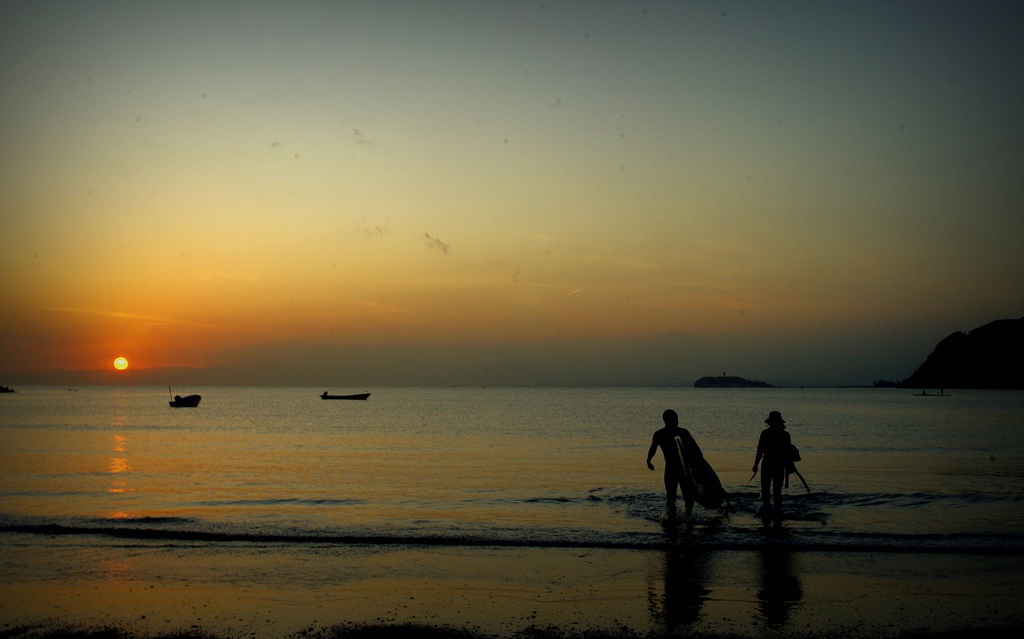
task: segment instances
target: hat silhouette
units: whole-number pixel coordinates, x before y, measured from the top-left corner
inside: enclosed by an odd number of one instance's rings
[[[768,417],[765,421],[765,423],[770,425],[778,423],[779,424],[784,424],[786,423],[779,411],[771,411]]]

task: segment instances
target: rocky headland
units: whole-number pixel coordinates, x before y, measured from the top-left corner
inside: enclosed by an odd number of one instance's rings
[[[1021,363],[1024,358],[1024,318],[998,320],[966,332],[956,332],[941,340],[915,373],[900,383],[901,388],[1024,389],[1024,368]]]

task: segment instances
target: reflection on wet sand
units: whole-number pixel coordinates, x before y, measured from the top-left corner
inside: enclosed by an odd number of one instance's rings
[[[781,549],[765,549],[760,552],[761,569],[760,573],[761,587],[757,593],[759,618],[770,630],[781,630],[788,624],[791,610],[800,603],[803,597],[801,580],[794,572],[794,555],[790,551]]]
[[[674,549],[666,552],[663,559],[661,584],[648,584],[648,608],[653,622],[664,627],[666,631],[689,628],[699,621],[704,603],[711,591],[704,587],[710,572],[711,553],[695,551],[688,549]]]
[[[791,617],[795,608],[803,604],[803,588],[797,565],[799,555],[790,549],[777,546],[778,542],[788,537],[788,531],[777,522],[762,529],[767,546],[753,555],[755,571],[737,573],[729,567],[733,562],[719,552],[682,547],[665,551],[647,585],[647,606],[652,625],[672,635],[679,631],[697,631],[712,618],[729,621],[746,617],[750,623],[772,632],[791,630]],[[667,537],[684,544],[694,531],[690,525],[666,528]]]

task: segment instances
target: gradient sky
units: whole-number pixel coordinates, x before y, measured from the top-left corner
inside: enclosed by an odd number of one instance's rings
[[[0,382],[63,382],[75,371],[111,371],[114,356],[127,356],[139,382],[169,383],[189,376],[163,368],[206,367],[200,382],[356,386],[382,384],[691,383],[697,376],[723,373],[806,384],[853,384],[907,377],[945,334],[1024,314],[1024,21],[1017,2],[4,2],[0,11]]]

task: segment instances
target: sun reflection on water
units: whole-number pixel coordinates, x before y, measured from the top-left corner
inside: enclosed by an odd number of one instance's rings
[[[128,458],[111,458],[109,463],[108,472],[113,474],[129,472],[132,468],[128,463]]]
[[[133,470],[126,457],[111,457],[109,461],[107,472],[111,474],[118,474],[127,473]],[[110,493],[119,493],[134,492],[135,488],[130,488],[126,481],[112,481],[108,491]],[[127,452],[127,437],[115,434],[113,437],[114,441],[112,449],[113,452],[123,453]]]
[[[108,492],[113,493],[117,493],[134,492],[134,488],[129,488],[126,482],[112,482]]]

